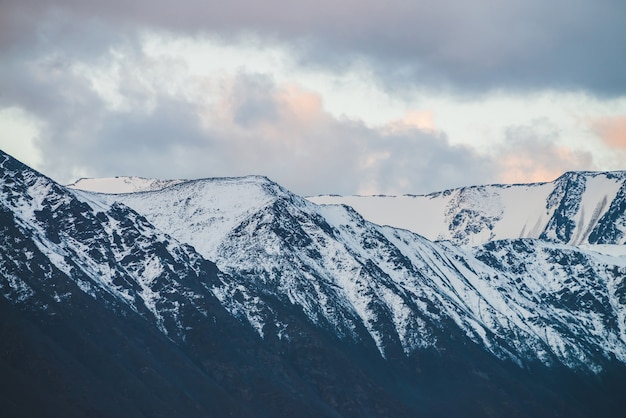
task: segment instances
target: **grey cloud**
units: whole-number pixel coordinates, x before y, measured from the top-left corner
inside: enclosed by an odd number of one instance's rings
[[[162,99],[154,110],[148,114],[122,114],[102,113],[97,110],[81,112],[78,116],[81,120],[70,123],[65,120],[50,120],[47,129],[37,143],[46,157],[41,170],[62,182],[69,182],[73,173],[84,172],[91,176],[137,175],[149,177],[186,177],[193,173],[201,177],[200,172],[192,173],[188,168],[202,166],[203,162],[201,155],[194,155],[194,151],[210,149],[211,142],[200,128],[194,112],[187,112],[189,106],[184,103]],[[186,157],[180,157],[180,150],[184,150]]]
[[[266,76],[260,74],[256,75],[245,74],[240,74],[234,84],[234,87],[230,95],[230,104],[232,107],[234,122],[247,127],[252,126],[259,121],[271,121],[277,118],[276,109],[276,105],[269,95],[273,87],[271,80]]]
[[[71,69],[72,58],[60,52],[44,59],[37,55],[13,61],[13,66],[0,68],[3,93],[0,104],[20,106],[43,123],[37,144],[45,157],[41,170],[61,182],[73,181],[77,175],[103,176],[126,175],[178,178],[257,174],[267,175],[300,194],[376,192],[389,193],[423,193],[446,187],[486,181],[490,172],[485,160],[467,148],[451,146],[442,134],[410,129],[391,132],[370,128],[357,121],[336,118],[324,112],[318,96],[291,86],[277,85],[270,77],[257,74],[241,73],[228,83],[208,82],[214,88],[206,93],[215,96],[206,101],[188,97],[184,93],[160,89],[161,78],[167,76],[167,68],[154,68],[156,64],[145,60],[140,50],[130,47],[117,70],[120,75],[119,92],[127,105],[115,109],[99,94],[86,76]],[[89,63],[97,67],[108,59],[106,54]]]
[[[377,193],[426,193],[445,188],[492,181],[495,176],[514,181],[509,175],[532,172],[545,175],[547,167],[560,170],[592,168],[593,162],[588,154],[573,151],[557,145],[559,132],[546,121],[538,121],[531,126],[510,127],[504,134],[508,142],[491,156],[480,155],[470,147],[450,145],[444,134],[407,127],[400,130],[372,129],[357,121],[336,118],[324,112],[316,94],[278,85],[267,75],[242,73],[226,81],[205,80],[208,90],[192,97],[180,92],[163,89],[161,83],[172,73],[185,73],[171,68],[176,62],[151,62],[131,36],[127,42],[114,45],[125,54],[116,71],[119,76],[118,89],[126,105],[113,110],[85,75],[71,68],[76,59],[93,68],[109,65],[112,58],[107,42],[102,42],[97,50],[74,49],[72,39],[50,51],[43,47],[30,51],[11,51],[12,59],[0,67],[0,106],[19,106],[42,122],[42,129],[38,144],[45,156],[43,172],[59,180],[69,183],[76,172],[96,176],[131,175],[186,178],[233,175],[265,174],[300,194],[373,192]]]
[[[95,91],[92,82],[84,75],[73,71],[71,67],[74,56],[55,51],[51,55],[26,54],[0,69],[0,106],[16,106],[23,109],[40,123],[40,135],[35,142],[44,157],[40,168],[46,174],[62,182],[72,182],[74,173],[85,172],[93,176],[105,176],[131,174],[160,177],[163,173],[180,173],[187,163],[174,158],[181,147],[191,149],[206,146],[210,141],[201,130],[196,106],[180,98],[154,91],[141,83],[136,74],[128,73],[127,67],[121,67],[120,94],[124,97],[130,110],[115,110]],[[106,65],[107,54],[96,57],[90,52],[85,55],[93,66]],[[133,59],[140,60],[139,51],[130,47],[127,66],[132,67]]]
[[[303,65],[326,66],[344,65],[356,58],[368,61],[388,88],[419,84],[474,93],[492,89],[573,89],[614,96],[626,94],[626,57],[623,53],[623,40],[625,36],[626,7],[621,0],[587,0],[565,1],[513,0],[505,1],[483,0],[468,2],[460,0],[439,1],[329,1],[288,2],[283,0],[216,2],[212,1],[150,2],[142,0],[95,2],[60,0],[44,3],[32,0],[10,0],[2,6],[5,11],[1,38],[12,42],[41,30],[41,23],[63,18],[65,32],[71,31],[71,27],[87,21],[94,25],[111,24],[111,32],[126,33],[130,28],[149,27],[192,33],[206,31],[230,37],[250,30],[291,45],[299,53]]]
[[[395,135],[390,138],[386,138],[386,148],[392,150],[393,154],[379,166],[376,175],[380,190],[395,193],[426,193],[475,184],[482,184],[486,182],[496,174],[494,161],[480,155],[470,147],[464,146],[454,146],[449,143],[446,138],[430,133],[417,130],[413,130],[402,135]]]
[[[590,153],[585,151],[573,149],[561,143],[559,130],[547,119],[539,119],[528,125],[512,126],[505,130],[505,143],[496,149],[495,160],[499,167],[499,177],[502,182],[510,183],[553,180],[566,171],[587,170],[597,169]]]

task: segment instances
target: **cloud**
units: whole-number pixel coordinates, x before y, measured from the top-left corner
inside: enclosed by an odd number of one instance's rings
[[[588,152],[572,149],[566,146],[558,144],[559,131],[546,120],[537,120],[531,125],[509,127],[506,132],[506,143],[499,148],[494,156],[499,165],[499,179],[504,183],[526,183],[552,181],[567,171],[588,170],[596,169],[593,163],[592,155]]]
[[[607,146],[616,150],[626,151],[626,115],[621,116],[605,117],[592,120],[591,125],[593,130]]]
[[[0,109],[0,125],[2,128],[2,135],[0,135],[0,148],[26,164],[35,167],[39,167],[43,161],[43,157],[34,143],[38,133],[37,122],[16,108]]]
[[[407,2],[403,0],[377,1],[330,0],[295,2],[268,0],[261,3],[238,0],[226,2],[185,0],[177,2],[134,0],[115,0],[88,2],[73,0],[58,0],[44,3],[33,0],[7,0],[3,4],[0,38],[5,48],[25,42],[39,42],[41,37],[63,36],[84,40],[85,25],[107,27],[109,32],[126,36],[137,28],[162,29],[184,34],[211,33],[234,40],[246,33],[255,33],[267,40],[282,43],[298,56],[303,66],[337,69],[356,60],[368,63],[382,83],[393,89],[404,89],[411,84],[474,93],[497,89],[560,89],[583,90],[602,95],[618,96],[626,93],[625,55],[620,41],[625,35],[626,8],[620,0],[570,1],[509,0],[505,2],[490,0],[464,1],[460,0]],[[100,37],[91,35],[84,41],[75,41],[76,47],[99,42]]]
[[[413,193],[427,193],[453,187],[459,187],[474,184],[481,184],[487,182],[489,178],[493,177],[495,168],[492,160],[478,153],[470,146],[451,145],[443,134],[416,129],[384,135],[371,143],[371,152],[368,156],[368,168],[359,192],[365,194],[388,193],[392,194]]]
[[[287,186],[304,194],[335,193],[394,193],[427,192],[453,184],[461,185],[470,178],[480,181],[487,178],[488,170],[483,168],[483,159],[470,148],[450,145],[444,135],[407,125],[401,130],[384,127],[371,129],[358,121],[342,118],[336,118],[324,111],[320,97],[295,85],[278,85],[259,81],[260,75],[240,74],[234,81],[224,100],[218,103],[218,111],[209,110],[210,115],[220,115],[206,124],[210,136],[224,138],[219,144],[220,153],[229,163],[229,170],[237,174],[249,174],[251,169],[274,178]],[[232,105],[234,95],[236,104],[244,103],[244,108],[259,110],[244,121],[237,117],[242,109]],[[238,97],[243,90],[250,95],[258,106],[249,107],[245,98]],[[249,76],[256,87],[251,90]],[[247,122],[254,119],[253,125]]]
[[[387,128],[393,131],[402,131],[408,129],[417,129],[425,131],[436,132],[433,117],[433,112],[428,110],[411,110],[406,112],[403,118],[397,121],[393,121],[388,124]]]
[[[558,130],[545,120],[511,127],[504,133],[505,145],[494,147],[491,155],[481,153],[471,144],[452,143],[440,121],[447,121],[440,107],[436,115],[427,101],[410,106],[403,117],[382,125],[331,114],[325,110],[324,99],[319,93],[297,83],[297,79],[277,79],[270,70],[258,71],[244,65],[236,72],[209,69],[198,71],[177,54],[150,54],[140,36],[109,35],[103,22],[84,45],[73,38],[72,27],[49,29],[33,50],[9,49],[7,65],[0,66],[0,108],[10,107],[20,110],[26,119],[37,121],[37,132],[30,134],[31,147],[44,156],[38,168],[62,182],[70,182],[81,176],[139,175],[151,177],[184,178],[264,174],[300,194],[337,193],[426,193],[446,188],[498,181],[522,182],[552,179],[566,170],[594,168],[590,154],[562,145]],[[206,60],[218,60],[222,57],[209,55]],[[110,11],[102,14],[102,19],[111,17]]]
[[[255,174],[265,174],[300,194],[339,193],[410,193],[429,192],[441,188],[485,181],[489,175],[484,159],[468,147],[451,145],[443,133],[433,130],[429,113],[409,113],[405,120],[382,127],[368,127],[362,121],[333,116],[324,110],[322,97],[291,82],[277,82],[269,75],[242,70],[237,73],[193,73],[175,59],[156,60],[132,43],[124,47],[111,48],[99,57],[86,53],[85,58],[61,51],[48,55],[27,56],[0,70],[4,90],[0,103],[11,104],[40,123],[34,144],[45,158],[38,167],[45,173],[65,183],[82,176],[138,175],[151,177],[190,178]]]

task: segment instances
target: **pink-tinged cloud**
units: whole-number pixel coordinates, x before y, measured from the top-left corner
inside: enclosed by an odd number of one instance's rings
[[[563,146],[556,146],[549,144],[530,143],[520,146],[516,146],[506,151],[499,157],[500,165],[500,180],[505,183],[527,183],[552,181],[567,171],[588,170],[593,168],[590,154],[585,152],[573,150]]]
[[[429,110],[410,110],[405,113],[402,119],[389,123],[386,127],[389,132],[401,132],[410,129],[418,129],[424,131],[435,133],[437,131],[434,123],[433,112]]]
[[[140,106],[126,107],[112,118],[103,119],[96,100],[88,112],[70,106],[71,113],[81,114],[82,118],[51,118],[45,137],[40,143],[46,153],[49,172],[53,175],[72,166],[71,159],[91,168],[90,176],[106,176],[124,174],[178,178],[264,174],[300,194],[339,193],[425,193],[445,188],[485,182],[491,173],[485,160],[469,148],[450,145],[443,133],[433,133],[415,126],[429,126],[429,117],[419,114],[409,117],[401,130],[390,132],[386,127],[372,128],[357,120],[335,117],[324,110],[321,97],[294,84],[278,84],[267,76],[242,72],[235,76],[216,79],[193,80],[198,94],[188,95],[186,90],[176,91],[152,89],[152,85],[160,85],[160,78],[148,79],[127,95],[144,97],[143,86],[148,92],[155,91],[157,95],[144,98],[154,107],[146,111]],[[80,148],[68,140],[76,130],[89,139]],[[81,83],[75,87],[74,95],[89,97],[91,85]],[[59,158],[66,158],[67,164],[58,164]],[[118,150],[122,153],[114,157],[109,154]],[[50,84],[51,93],[56,91],[56,85]],[[108,150],[109,157],[101,159],[94,156],[107,155]]]
[[[499,168],[499,180],[505,183],[526,183],[551,181],[567,171],[592,170],[596,168],[593,163],[592,156],[589,152],[578,150],[562,144],[559,140],[560,131],[548,118],[535,120],[531,124],[509,127],[505,132],[506,143],[494,151],[493,157]]]
[[[292,117],[298,120],[300,124],[308,125],[316,123],[323,113],[322,106],[322,101],[320,95],[312,92],[305,91],[294,85],[287,85],[280,88],[274,95],[276,101],[282,105],[281,110],[286,113],[285,117]]]
[[[511,181],[539,179],[540,168],[556,168],[577,169],[579,165],[565,163],[578,157],[540,145],[541,141],[527,141],[537,132],[520,129],[511,130],[511,146],[495,156],[482,155],[472,147],[451,144],[440,127],[436,127],[429,109],[410,112],[399,121],[387,126],[373,128],[361,121],[335,117],[324,109],[321,96],[296,85],[278,83],[269,75],[242,71],[235,75],[202,75],[182,73],[180,82],[164,87],[164,75],[169,73],[170,61],[162,66],[142,55],[141,51],[130,50],[128,59],[120,60],[112,91],[119,93],[123,105],[110,112],[111,98],[96,88],[85,72],[64,78],[52,72],[40,72],[34,89],[32,77],[23,77],[13,88],[17,95],[35,94],[54,106],[29,106],[25,98],[23,107],[45,123],[37,144],[46,158],[41,169],[53,177],[67,177],[69,172],[92,176],[139,175],[147,177],[178,178],[264,174],[299,194],[340,193],[426,193],[449,188],[492,181],[497,173],[508,171],[502,177]],[[525,149],[531,161],[528,143],[540,155],[547,155],[546,160],[527,165],[516,159]],[[26,65],[20,71],[28,75],[34,69]],[[564,160],[562,165],[552,166],[553,160]]]
[[[612,148],[626,150],[626,115],[621,116],[611,117],[596,119],[591,122],[592,128],[605,144]]]
[[[549,150],[539,158],[530,151],[522,151],[518,150],[502,157],[501,164],[501,170],[500,180],[505,183],[533,183],[538,182],[551,181],[558,177],[566,171],[577,170],[583,170],[587,168],[588,159],[586,155],[578,153],[564,147],[556,147]]]

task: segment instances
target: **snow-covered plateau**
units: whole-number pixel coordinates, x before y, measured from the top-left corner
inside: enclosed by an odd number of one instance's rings
[[[474,245],[500,239],[533,238],[576,245],[585,243],[622,244],[626,243],[626,171],[612,172],[568,172],[552,182],[527,184],[475,186],[422,195],[378,196],[346,196],[326,195],[309,197],[311,201],[320,204],[345,204],[351,206],[367,219],[378,224],[407,229],[433,240],[448,240],[460,245]]]

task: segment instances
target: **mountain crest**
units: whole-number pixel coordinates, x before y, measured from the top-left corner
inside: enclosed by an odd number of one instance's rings
[[[599,243],[620,245],[626,243],[626,214],[618,209],[624,199],[624,185],[626,181],[626,171],[609,172],[567,172],[553,182],[507,185],[472,186],[425,195],[408,195],[392,197],[370,196],[319,196],[310,198],[314,203],[351,205],[371,222],[407,229],[433,240],[449,240],[458,245],[477,245],[500,239],[533,238],[574,245]],[[598,231],[608,231],[604,235]]]
[[[377,211],[392,202],[387,220],[407,216],[425,223],[446,241],[434,242],[409,230],[372,223],[358,206],[315,204],[260,176],[167,182],[121,178],[114,181],[154,188],[132,193],[102,194],[64,187],[4,154],[0,154],[0,373],[1,384],[24,397],[27,392],[49,408],[48,391],[74,405],[89,404],[102,415],[269,416],[383,416],[546,415],[617,415],[625,409],[620,393],[626,383],[626,246],[594,243],[624,239],[624,183],[619,175],[571,173],[554,182],[512,186],[477,186],[429,196],[376,197]],[[73,406],[58,409],[76,415],[88,415],[89,407],[76,412]],[[420,210],[401,212],[417,202]]]

